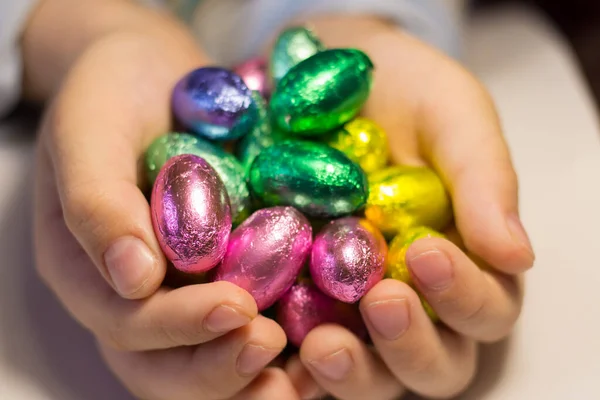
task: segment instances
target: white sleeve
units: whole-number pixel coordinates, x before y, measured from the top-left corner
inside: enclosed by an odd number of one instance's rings
[[[36,0],[0,0],[0,119],[10,112],[19,100],[22,81],[22,63],[19,45],[19,41],[25,21]]]
[[[228,64],[237,63],[256,54],[264,43],[280,28],[289,21],[302,15],[330,13],[361,13],[382,16],[394,21],[405,30],[424,41],[440,49],[454,58],[461,58],[461,15],[467,0],[202,0],[195,10],[191,11],[189,5],[193,0],[181,2],[189,6],[178,15],[187,20],[195,34],[209,53],[219,61]]]

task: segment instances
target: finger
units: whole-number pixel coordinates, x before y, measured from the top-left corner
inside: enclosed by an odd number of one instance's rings
[[[160,286],[165,274],[165,260],[153,232],[148,203],[142,192],[137,186],[138,158],[152,138],[168,130],[169,122],[168,102],[170,89],[181,75],[193,65],[176,60],[168,70],[157,67],[158,71],[144,67],[160,58],[154,49],[140,41],[121,38],[120,42],[108,40],[98,43],[82,57],[70,74],[46,121],[44,129],[49,152],[56,173],[60,198],[67,225],[108,282],[125,298],[143,298],[154,292]],[[106,59],[119,60],[107,70],[100,67]],[[141,63],[126,62],[132,54],[147,62]],[[147,92],[140,94],[140,88],[146,88]],[[144,96],[144,102],[140,103],[140,96]],[[102,117],[89,120],[98,114]]]
[[[102,339],[121,349],[141,350],[163,348],[201,343],[212,339],[247,323],[258,314],[254,299],[247,292],[232,284],[225,282],[195,285],[173,290],[161,289],[152,296],[144,300],[128,300],[122,298],[110,288],[97,272],[88,256],[81,248],[65,225],[51,174],[38,173],[36,181],[35,212],[35,231],[36,263],[42,277],[76,319]],[[38,167],[42,169],[45,157],[41,153]]]
[[[263,317],[258,317],[248,325],[218,339],[196,347],[187,347],[143,353],[137,352],[119,352],[106,345],[101,345],[101,350],[107,363],[128,389],[141,398],[151,400],[213,400],[230,398],[246,387],[286,345],[285,334],[275,322]]]
[[[303,400],[307,400],[318,399],[324,397],[326,393],[321,389],[311,374],[306,368],[300,359],[298,355],[293,355],[288,361],[285,367],[285,371],[288,375],[290,380],[299,396]]]
[[[407,265],[416,285],[443,321],[455,331],[480,341],[496,341],[505,337],[512,329],[520,313],[522,301],[522,292],[515,276],[501,276],[492,272],[483,271],[457,247],[449,241],[438,238],[428,238],[416,241],[409,248],[406,255]]]
[[[294,387],[290,379],[284,371],[278,368],[267,368],[245,389],[230,400],[279,400],[283,399],[288,400],[299,400],[301,399],[296,392]]]
[[[488,94],[477,81],[461,69],[445,61],[441,61],[447,71],[442,71],[425,86],[418,129],[423,132],[422,145],[425,155],[443,177],[451,193],[458,227],[468,249],[477,254],[494,267],[508,273],[519,273],[533,266],[534,254],[529,239],[520,219],[518,209],[518,182],[493,104]],[[460,93],[460,102],[455,96]]]
[[[403,388],[399,381],[394,377],[378,357],[374,355],[360,339],[339,325],[324,325],[316,328],[307,335],[300,350],[300,357],[306,368],[310,371],[317,382],[325,391],[342,400],[367,399],[379,400],[397,398],[402,394]]]
[[[465,337],[455,334],[444,328],[437,329],[426,314],[416,292],[407,285],[399,281],[386,279],[369,291],[361,301],[360,308],[377,351],[393,375],[411,390],[423,396],[449,398],[455,396],[467,387],[474,375],[476,364],[476,343]]]

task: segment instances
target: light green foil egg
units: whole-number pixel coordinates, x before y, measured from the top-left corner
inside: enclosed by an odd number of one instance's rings
[[[312,31],[304,27],[290,27],[280,33],[273,47],[271,55],[269,69],[274,88],[278,83],[293,66],[319,52],[325,50],[325,47]]]
[[[275,143],[284,139],[285,135],[278,129],[272,129],[269,118],[269,115],[265,100],[260,95],[258,92],[253,92],[254,100],[257,106],[259,117],[258,123],[254,127],[252,131],[245,136],[236,144],[235,153],[245,172],[245,176],[248,177],[251,165],[254,160],[260,153],[264,149],[271,146]]]
[[[284,131],[299,135],[306,135],[310,136],[319,135],[339,127],[356,116],[368,98],[371,89],[373,65],[370,59],[364,52],[354,49],[332,49],[317,53],[290,69],[280,82],[271,98],[270,107],[273,120]]]
[[[216,171],[224,184],[229,196],[233,222],[237,225],[247,218],[251,210],[251,200],[245,177],[244,170],[235,157],[209,142],[192,135],[184,133],[169,133],[154,140],[147,150],[145,156],[145,168],[149,183],[153,184],[161,168],[170,158],[183,154],[193,154],[206,160]]]
[[[368,185],[366,176],[360,167],[349,159],[341,152],[326,145],[306,141],[286,140],[263,150],[255,160],[250,171],[250,186],[254,194],[267,206],[286,205],[294,206],[308,216],[317,218],[334,217],[350,214],[359,209],[365,204],[368,193]]]

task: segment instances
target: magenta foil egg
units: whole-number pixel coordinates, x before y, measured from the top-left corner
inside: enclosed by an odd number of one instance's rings
[[[238,74],[243,80],[249,89],[259,92],[263,98],[268,99],[270,93],[267,76],[267,63],[265,59],[260,57],[247,60],[234,68],[234,72]]]
[[[353,303],[357,301],[372,287],[383,278],[387,251],[387,245],[383,236],[375,227],[366,220],[353,217],[348,217],[333,221],[326,225],[316,237],[312,249],[310,267],[311,276],[316,285],[326,294],[334,298],[347,303]]]
[[[304,282],[296,284],[289,289],[279,301],[276,308],[276,319],[285,332],[289,342],[295,346],[300,347],[304,339],[312,329],[320,325],[328,323],[338,324],[345,327],[362,339],[367,338],[367,331],[357,307],[352,305],[340,302],[322,293],[314,284]]]
[[[222,262],[216,270],[215,280],[224,280],[235,284],[249,292],[255,299],[259,310],[263,310],[274,304],[292,285],[309,256],[312,239],[312,229],[308,221],[299,211],[292,207],[273,207],[261,209],[255,212],[231,233],[226,254]]]
[[[228,196],[225,187],[214,169],[202,158],[192,155],[180,155],[171,159],[161,168],[154,185],[151,200],[151,214],[155,233],[166,256],[178,270],[189,273],[197,273],[206,271],[216,266],[224,258],[232,225],[231,213]]]

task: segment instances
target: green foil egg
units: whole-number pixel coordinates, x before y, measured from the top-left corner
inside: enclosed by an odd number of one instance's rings
[[[317,53],[293,67],[282,79],[276,89],[270,101],[270,108],[273,120],[284,131],[299,135],[319,135],[337,128],[355,117],[367,99],[371,88],[373,65],[370,59],[364,52],[354,49],[332,49]]]
[[[251,131],[236,144],[235,153],[243,168],[246,176],[248,178],[251,165],[254,160],[260,153],[264,149],[284,139],[284,135],[279,129],[272,129],[269,118],[267,106],[265,101],[258,92],[253,92],[254,101],[257,106],[259,117],[258,122]]]
[[[325,47],[312,31],[304,27],[299,26],[295,26],[282,31],[275,42],[271,55],[269,69],[274,88],[289,70],[300,62],[321,51],[325,50]]]
[[[326,145],[306,141],[286,140],[263,150],[252,164],[249,181],[251,189],[258,199],[268,206],[283,205],[294,206],[308,216],[317,218],[334,217],[350,214],[359,209],[365,204],[368,194],[368,185],[366,176],[360,167],[341,152]]]
[[[153,184],[161,168],[170,158],[183,154],[193,154],[206,160],[215,170],[223,182],[229,196],[233,222],[235,226],[247,218],[251,211],[251,199],[243,168],[234,156],[209,142],[192,135],[184,133],[170,133],[159,137],[152,142],[145,154],[145,168],[149,183]]]

